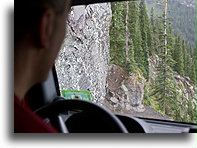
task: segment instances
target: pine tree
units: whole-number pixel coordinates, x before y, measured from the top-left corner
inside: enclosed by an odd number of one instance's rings
[[[131,27],[130,23],[132,22],[130,21],[129,20],[129,12],[131,8],[130,7],[130,3],[132,2],[127,1],[126,4],[126,11],[125,26],[125,40],[126,38],[125,43],[125,64],[128,69],[127,69],[129,73],[135,73],[137,70],[138,69],[134,58],[134,50],[133,37],[131,37],[131,33],[129,29],[129,27]]]
[[[189,46],[188,43],[186,41],[182,40],[182,45],[183,55],[183,59],[184,75],[190,78],[195,85],[196,83],[196,59],[195,61],[196,57],[195,49],[193,49],[190,44]]]
[[[196,61],[192,61],[191,64],[190,73],[189,71],[189,76],[193,83],[196,84]]]
[[[171,67],[172,67],[174,62],[171,56],[170,52],[171,48],[169,43],[168,42],[168,32],[167,30],[168,26],[167,22],[168,18],[167,19],[168,4],[168,0],[165,0],[163,4],[164,6],[163,12],[163,16],[161,18],[161,28],[159,36],[160,36],[160,44],[158,48],[160,48],[160,52],[159,56],[160,60],[159,64],[157,68],[158,73],[155,82],[155,86],[154,86],[152,95],[154,95],[158,102],[158,110],[161,110],[164,114],[173,116],[172,115],[172,113],[175,114],[175,110],[172,110],[173,107],[176,106],[177,91],[177,87],[173,74],[174,73]]]
[[[151,47],[150,54],[153,55],[156,53],[157,42],[156,31],[155,20],[154,9],[152,6],[151,10],[150,21],[150,28],[151,32],[152,38],[151,42],[152,41],[151,46],[150,49]]]
[[[195,120],[196,112],[195,107],[193,105],[191,98],[187,101],[188,106],[187,104],[188,107],[187,112],[187,113],[189,117],[189,120],[184,122],[197,122]]]
[[[128,61],[127,65],[129,66],[127,66],[129,71],[129,73],[135,73],[139,70],[138,69],[136,62],[134,58],[134,45],[132,40],[130,40],[130,49],[128,53],[128,58],[129,56]]]
[[[129,2],[129,21],[128,19],[129,23],[129,30],[131,38],[134,39],[135,37],[136,24],[139,25],[139,13],[138,6],[136,2]]]
[[[146,71],[143,71],[144,75],[144,76],[147,80],[149,77],[149,64],[148,60],[150,52],[149,52],[152,47],[152,38],[150,28],[150,24],[145,4],[145,0],[141,0],[139,6],[139,18],[140,28],[142,40],[142,44],[141,46],[143,50],[144,54],[143,58],[143,62],[144,70]]]
[[[174,59],[176,62],[175,66],[174,67],[175,71],[179,74],[183,76],[184,74],[184,66],[183,51],[181,41],[181,40],[180,36],[178,36],[175,41],[174,54]]]
[[[129,42],[129,37],[130,35],[128,27],[129,27],[129,20],[128,22],[129,16],[129,1],[127,1],[126,4],[126,12],[125,27],[125,64],[128,65],[129,57],[129,49],[130,51]]]
[[[154,27],[155,29],[155,25],[154,14],[155,16],[154,12],[154,8],[152,6],[151,10],[150,14],[151,12],[150,16],[150,20],[153,30],[155,30]]]
[[[125,15],[125,7],[124,3],[112,3],[111,7],[112,9],[112,19],[110,29],[110,51],[111,63],[116,64],[123,67],[125,66],[125,21],[124,17],[125,19],[124,13]]]
[[[182,44],[183,57],[184,67],[184,75],[187,76],[188,70],[188,49],[187,49],[185,41],[183,39]]]
[[[168,48],[172,48],[171,49],[169,52],[169,53],[172,57],[173,59],[174,55],[174,48],[175,44],[174,46],[175,42],[175,37],[173,33],[172,27],[169,25],[170,26],[166,26],[169,27],[167,29],[168,37],[167,35]]]
[[[144,53],[142,47],[141,48],[142,42],[140,29],[139,20],[139,11],[137,3],[131,1],[130,3],[129,1],[129,21],[128,19],[129,27],[129,32],[131,41],[130,41],[132,46],[133,44],[133,50],[135,65],[137,65],[138,68],[135,69],[139,69],[143,72],[145,71],[144,64]]]
[[[196,73],[197,75],[196,70],[197,72],[196,63],[196,51],[195,47],[194,50],[190,44],[190,48],[189,52],[190,50],[191,63],[191,67],[189,72],[189,76],[191,80],[192,80],[195,85],[196,85]]]
[[[190,77],[189,74],[191,70],[191,62],[192,64],[191,56],[189,50],[190,50],[188,44],[184,41],[183,42],[182,44],[183,52],[184,57],[183,55],[184,65],[184,75],[188,77]]]
[[[130,7],[129,9],[130,4],[128,0],[127,2],[120,2],[112,4],[112,19],[110,29],[110,51],[111,63],[121,66],[123,68],[128,72],[136,72],[134,71],[138,68],[137,67],[134,57],[135,54],[133,40],[133,35],[131,38],[130,27],[129,15]]]
[[[161,21],[161,18],[160,17],[156,17],[155,20],[154,34],[155,42],[155,53],[158,54],[160,53],[160,46],[163,44],[161,42],[163,39],[160,34],[161,34],[161,33],[163,29],[163,25]]]

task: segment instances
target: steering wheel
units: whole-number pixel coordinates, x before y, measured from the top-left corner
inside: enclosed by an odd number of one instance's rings
[[[47,118],[56,120],[51,121],[56,124],[51,124],[60,131],[64,133],[128,133],[127,129],[126,129],[121,121],[113,114],[102,107],[94,103],[82,100],[67,100],[62,97],[57,97],[54,99],[58,101],[56,101],[51,103],[35,111],[35,113],[45,120]],[[63,120],[60,115],[61,114],[65,113],[67,111],[73,111],[71,110],[77,111],[79,112],[69,117],[68,116],[66,121]]]

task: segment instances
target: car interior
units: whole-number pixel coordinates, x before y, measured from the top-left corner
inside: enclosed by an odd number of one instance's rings
[[[65,99],[61,94],[59,87],[57,74],[55,65],[51,70],[47,80],[44,82],[33,87],[28,94],[29,104],[34,112],[42,118],[45,122],[49,123],[54,127],[61,133],[197,133],[197,124],[163,120],[146,118],[138,117],[129,115],[119,114],[114,113],[105,108],[94,103],[89,101],[84,100],[72,99]],[[77,0],[73,0],[73,6],[82,5],[86,5],[96,3],[111,2],[116,0],[82,0],[84,1]]]

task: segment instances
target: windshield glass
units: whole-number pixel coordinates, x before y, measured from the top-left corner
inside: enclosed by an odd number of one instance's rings
[[[128,1],[76,6],[72,7],[69,18],[67,22],[68,27],[67,34],[56,62],[56,67],[60,89],[63,96],[72,98],[74,93],[79,94],[75,99],[85,99],[96,103],[116,113],[148,118],[176,121],[185,122],[196,123],[196,56],[195,52],[196,48],[195,28],[195,0],[138,0],[134,1]]]

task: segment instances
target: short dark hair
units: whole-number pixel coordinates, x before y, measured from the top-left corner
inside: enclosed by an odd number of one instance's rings
[[[15,15],[14,20],[15,18],[14,25],[14,39],[15,41],[19,40],[25,36],[26,34],[34,31],[42,15],[46,8],[53,8],[56,14],[63,13],[65,9],[68,0],[17,0],[19,1],[15,1],[15,8],[14,13]]]

